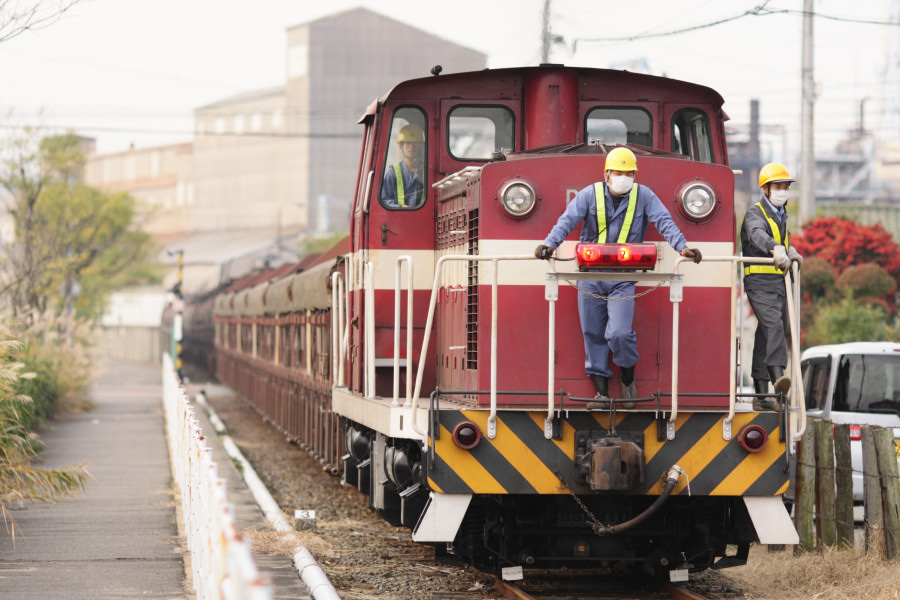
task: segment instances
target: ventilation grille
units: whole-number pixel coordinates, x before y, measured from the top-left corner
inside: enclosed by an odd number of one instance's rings
[[[477,369],[478,363],[478,298],[479,262],[470,260],[467,264],[467,286],[466,349],[466,369]],[[478,209],[468,212],[468,232],[467,255],[478,255],[479,225]]]

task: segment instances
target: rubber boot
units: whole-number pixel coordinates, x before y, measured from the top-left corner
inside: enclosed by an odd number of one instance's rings
[[[777,403],[774,398],[765,396],[767,397],[756,397],[753,401],[753,409],[756,411],[764,411],[776,409]],[[769,381],[764,379],[753,379],[755,394],[767,394]]]
[[[609,409],[611,405],[610,398],[608,394],[608,377],[592,374],[590,376],[595,388],[596,393],[594,401],[588,402],[586,406],[587,410],[604,410]]]
[[[789,391],[791,387],[791,381],[789,377],[784,374],[784,368],[777,366],[769,366],[767,368],[771,382],[774,382],[774,386],[775,392],[786,395]]]
[[[627,401],[623,403],[623,407],[627,409],[634,408],[635,402],[627,400],[632,400],[637,399],[638,395],[635,383],[635,375],[634,377],[635,366],[629,367],[621,367],[620,378],[622,386],[622,396]]]

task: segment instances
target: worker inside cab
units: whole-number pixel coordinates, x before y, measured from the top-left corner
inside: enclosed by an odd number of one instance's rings
[[[425,136],[422,128],[395,116],[392,128],[392,137],[396,136],[396,159],[391,163],[389,151],[386,163],[380,197],[383,206],[394,209],[413,209],[423,206],[425,198]]]

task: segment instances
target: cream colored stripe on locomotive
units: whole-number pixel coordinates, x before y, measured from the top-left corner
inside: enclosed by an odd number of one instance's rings
[[[395,290],[395,285],[397,261],[400,256],[408,256],[412,258],[413,268],[413,290],[431,290],[433,285],[434,269],[436,259],[434,250],[404,250],[370,249],[368,253],[369,259],[373,264],[373,281],[375,290]],[[402,262],[400,284],[401,290],[407,289],[407,264]],[[354,254],[354,260],[357,259],[358,254]]]
[[[405,250],[369,249],[368,256],[374,267],[373,280],[375,290],[394,290],[395,284],[397,259],[405,255],[413,258],[413,287],[417,290],[432,290],[435,264],[441,255],[446,253],[427,250]],[[500,261],[498,281],[500,285],[544,285],[544,275],[548,270],[549,265],[546,261],[534,260]],[[685,274],[685,286],[690,287],[728,287],[730,283],[730,262],[707,262],[702,264],[683,263],[679,271]],[[532,256],[535,248],[542,240],[483,240],[479,240],[479,255],[483,257],[494,255],[519,255]],[[468,280],[468,261],[446,261],[442,271],[440,287],[466,287]],[[725,242],[697,242],[690,245],[700,249],[704,256],[728,256],[733,254],[733,244]],[[662,258],[655,269],[660,272],[671,272],[677,254],[666,242],[656,242]],[[491,262],[480,262],[478,271],[480,285],[490,285],[493,277],[493,267]],[[567,241],[559,248],[557,255],[562,258],[573,258],[575,242]],[[577,263],[573,260],[565,262],[556,261],[555,268],[560,272],[577,271]],[[405,290],[407,286],[406,267],[404,263],[401,273],[401,289]],[[358,252],[352,259],[358,260]]]

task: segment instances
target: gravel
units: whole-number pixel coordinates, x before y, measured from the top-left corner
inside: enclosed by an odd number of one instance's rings
[[[314,555],[342,599],[347,600],[426,598],[491,598],[492,580],[472,568],[436,560],[433,547],[412,543],[409,529],[390,525],[367,507],[365,497],[354,488],[341,485],[339,478],[324,471],[321,464],[267,423],[250,405],[221,386],[204,384],[208,401],[225,424],[232,438],[291,522],[294,509],[316,510],[316,528],[299,532],[301,541]],[[290,555],[291,545],[280,545],[276,535],[261,535],[256,550]]]

